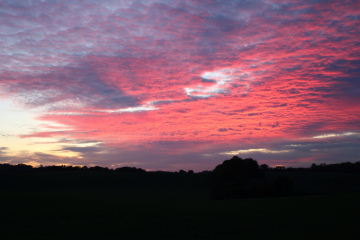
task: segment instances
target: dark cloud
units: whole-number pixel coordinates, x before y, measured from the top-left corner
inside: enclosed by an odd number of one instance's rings
[[[262,115],[262,113],[248,113],[248,116],[253,116]]]
[[[216,80],[210,79],[202,78],[202,82],[211,83],[216,83]]]
[[[64,147],[60,150],[58,151],[64,151],[62,150],[76,152],[80,153],[84,153],[88,154],[89,153],[99,152],[102,150],[98,147]]]
[[[98,73],[89,66],[87,67],[84,66],[76,68],[72,67],[67,67],[56,69],[51,73],[41,74],[34,76],[27,76],[21,81],[12,85],[7,90],[14,93],[24,100],[22,101],[30,106],[35,107],[52,104],[54,109],[49,110],[54,110],[64,108],[69,109],[82,107],[80,108],[88,107],[92,108],[109,109],[131,107],[138,105],[138,101],[136,97],[127,95],[120,89],[116,86],[112,86],[100,79]],[[64,101],[72,101],[65,104],[66,105],[60,103]]]
[[[274,108],[281,107],[285,107],[289,104],[285,103],[281,103],[283,104],[275,104],[271,107],[276,107]]]
[[[271,126],[273,128],[279,127],[279,125],[280,125],[278,121],[273,124],[268,125]]]
[[[236,110],[234,111],[240,113],[241,113],[256,109],[258,107],[254,106],[248,106],[242,109]]]
[[[311,163],[324,163],[328,164],[348,161],[353,162],[359,162],[360,156],[357,150],[360,146],[359,135],[355,136],[351,136],[344,138],[335,138],[329,141],[329,139],[321,140],[312,140],[286,141],[287,142],[279,141],[268,144],[264,142],[255,145],[249,145],[242,149],[253,149],[264,148],[265,145],[267,149],[274,151],[280,151],[277,153],[268,153],[257,151],[247,153],[243,153],[239,155],[244,158],[249,157],[256,159],[261,163],[266,163],[273,166],[281,162],[287,166],[310,167]],[[351,139],[356,139],[356,141],[348,141]]]
[[[2,155],[6,153],[8,149],[7,147],[0,147],[0,155]]]

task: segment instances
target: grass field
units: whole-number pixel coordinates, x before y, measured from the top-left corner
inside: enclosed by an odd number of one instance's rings
[[[2,187],[0,194],[1,199],[0,210],[0,239],[161,239],[325,239],[357,239],[360,235],[360,205],[360,193],[344,193],[282,197],[213,201],[208,199],[209,191],[205,183],[189,181],[180,186],[174,187],[179,179],[168,178],[167,182],[160,176],[151,183],[147,183],[132,181],[132,187],[125,188],[130,177],[115,176],[98,174],[95,176],[79,177],[72,173],[45,175],[14,175],[0,179],[10,181],[8,188]],[[148,188],[156,182],[163,184]]]

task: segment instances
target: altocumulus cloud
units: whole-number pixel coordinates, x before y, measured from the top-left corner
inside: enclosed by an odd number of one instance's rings
[[[309,146],[317,141],[331,141],[331,146],[347,144],[352,149],[358,144],[349,137],[355,138],[359,130],[359,51],[359,2],[330,0],[278,1],[265,0],[247,1],[162,1],[152,0],[134,1],[94,0],[74,1],[36,1],[1,1],[0,30],[0,97],[13,100],[25,109],[39,111],[36,120],[59,124],[67,129],[44,129],[27,134],[27,138],[40,137],[58,141],[58,149],[85,155],[92,164],[98,162],[109,166],[132,162],[140,162],[150,168],[161,167],[173,169],[185,164],[201,169],[210,168],[224,155],[220,153],[252,154],[269,163],[276,161],[292,164],[305,164],[326,159],[333,162],[332,152],[319,147],[306,149],[292,146],[310,140]],[[28,153],[28,161],[45,161],[46,156],[56,162],[77,162],[81,159]],[[80,141],[100,141],[98,146],[61,146],[65,138]],[[339,153],[346,151],[346,146],[336,148]],[[310,149],[323,149],[319,152]]]

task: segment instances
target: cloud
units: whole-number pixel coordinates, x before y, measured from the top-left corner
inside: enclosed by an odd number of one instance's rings
[[[293,151],[291,150],[273,150],[261,148],[257,148],[259,149],[251,149],[237,150],[225,152],[224,152],[220,154],[231,155],[247,154],[250,153],[257,152],[269,154],[275,154],[288,153]]]
[[[219,128],[218,131],[221,132],[225,132],[229,130],[226,128]]]
[[[2,155],[6,154],[6,153],[8,149],[7,147],[0,147],[0,155]]]
[[[360,133],[354,132],[347,132],[343,133],[339,133],[341,134],[336,133],[332,133],[320,135],[314,136],[311,138],[318,139],[330,138],[337,137],[345,137],[355,135],[360,135]]]
[[[24,103],[29,107],[44,107],[48,110],[53,110],[93,108],[97,109],[102,108],[113,108],[137,106],[138,100],[133,96],[128,96],[121,91],[118,87],[109,84],[101,80],[96,72],[88,66],[86,67],[63,67],[58,69],[54,69],[52,73],[41,73],[34,76],[25,76],[16,80],[16,82],[6,88],[8,93],[13,93],[18,99],[17,101]]]
[[[37,110],[36,121],[61,124],[68,129],[35,129],[29,134],[22,134],[28,139],[40,137],[70,139],[81,141],[100,141],[115,154],[101,153],[112,160],[106,160],[106,164],[118,161],[115,152],[136,161],[130,154],[144,156],[128,149],[152,146],[146,150],[152,154],[148,161],[156,161],[158,157],[169,168],[176,166],[164,159],[171,158],[171,151],[160,157],[156,152],[161,146],[178,144],[183,156],[193,160],[204,159],[197,150],[205,142],[213,147],[215,156],[220,152],[230,152],[234,149],[255,150],[248,153],[272,160],[274,155],[295,159],[310,159],[305,150],[299,156],[299,147],[286,152],[286,148],[269,146],[267,142],[286,139],[289,146],[295,139],[330,140],[348,136],[340,134],[359,132],[359,55],[358,4],[354,1],[164,1],[151,0],[137,1],[88,0],[78,2],[62,1],[10,1],[1,3],[2,14],[0,18],[0,97],[13,100],[27,110]],[[186,146],[180,142],[193,142],[193,147]],[[92,151],[74,148],[67,151]],[[148,168],[161,165],[147,163]]]
[[[94,146],[90,147],[64,147],[60,150],[57,151],[70,151],[75,152],[88,154],[89,153],[99,152],[102,150],[98,147]]]
[[[151,105],[142,105],[144,106],[132,107],[122,109],[106,110],[100,110],[99,112],[115,113],[130,112],[138,112],[147,111],[158,110],[158,109]]]

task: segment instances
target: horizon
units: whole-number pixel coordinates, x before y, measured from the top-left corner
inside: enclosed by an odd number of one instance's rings
[[[0,164],[57,165],[101,166],[114,169],[126,166],[141,168],[151,171],[177,171],[181,169],[199,172],[213,169],[224,160],[236,155],[242,158],[253,158],[261,165],[293,167],[309,167],[313,163],[360,162],[360,1],[312,0],[200,1],[153,0],[127,1],[104,0],[100,2],[92,0],[34,1],[0,1],[0,110]]]
[[[192,171],[192,173],[196,173],[213,172],[217,166],[222,165],[226,161],[231,159],[227,159],[221,162],[216,165],[214,169],[208,169],[200,171],[194,171],[191,169],[187,170],[181,169],[171,171],[167,170],[163,170],[145,169],[140,167],[126,166],[119,167],[117,168],[105,167],[97,165],[90,166],[82,165],[41,165],[37,166],[29,165],[22,163],[14,164],[4,163],[0,163],[0,165],[9,165],[15,167],[20,165],[21,166],[31,167],[33,169],[59,167],[69,168],[67,167],[90,170],[88,169],[99,167],[106,170],[113,171],[124,168],[129,168],[143,171],[148,172],[162,172],[177,173],[181,173],[181,171],[188,173]],[[314,164],[316,165],[313,167],[323,168],[342,165],[347,164],[355,165],[360,163],[360,161],[354,162],[342,162],[332,163],[328,164],[324,163],[317,164],[313,163],[309,166],[300,167],[296,167],[280,165],[269,166],[266,164],[259,164],[257,160],[251,158],[249,159],[253,160],[258,163],[259,169],[260,170],[262,169],[262,165],[266,165],[266,169],[280,170],[312,169]],[[239,158],[243,161],[245,159]],[[237,156],[232,156],[235,157]]]

